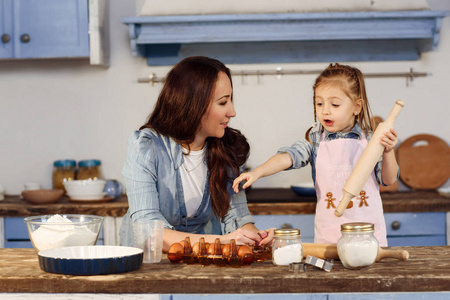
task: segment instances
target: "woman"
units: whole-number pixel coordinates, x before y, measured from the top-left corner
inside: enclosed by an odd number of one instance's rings
[[[171,244],[181,241],[188,236],[193,243],[202,237],[211,244],[218,236],[223,244],[234,238],[238,243],[251,244],[266,244],[272,239],[273,231],[259,231],[254,225],[253,219],[248,209],[244,191],[235,194],[231,187],[233,178],[238,175],[249,155],[249,145],[243,135],[237,130],[228,127],[229,120],[236,115],[232,100],[232,83],[230,71],[227,67],[217,60],[205,57],[189,57],[176,64],[169,73],[154,109],[147,122],[137,131],[132,134],[129,140],[127,157],[123,170],[129,204],[129,209],[123,220],[121,231],[121,245],[133,245],[132,222],[141,219],[159,219],[165,222],[163,251],[167,251]]]

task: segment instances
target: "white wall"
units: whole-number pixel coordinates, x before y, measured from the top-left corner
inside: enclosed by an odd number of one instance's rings
[[[25,182],[39,182],[45,188],[50,188],[53,160],[70,158],[78,160],[92,158],[101,159],[106,177],[122,180],[121,171],[126,151],[126,142],[129,134],[143,123],[155,103],[160,87],[137,83],[137,78],[153,73],[163,77],[170,67],[148,67],[144,58],[131,57],[127,27],[119,21],[121,17],[134,16],[138,10],[133,1],[112,0],[110,4],[111,66],[107,69],[91,66],[87,60],[40,60],[0,61],[0,184],[4,186],[7,194],[19,194]],[[395,125],[401,141],[417,133],[433,133],[450,143],[450,126],[448,122],[450,107],[450,16],[444,19],[438,50],[424,54],[420,61],[402,62],[372,62],[350,63],[365,72],[406,72],[411,68],[417,71],[432,73],[429,77],[415,79],[407,88],[404,79],[366,79],[367,90],[374,114],[386,118],[396,99],[404,100],[406,105]],[[293,75],[280,78],[264,76],[258,85],[256,77],[234,78],[235,105],[238,115],[232,122],[231,126],[241,129],[251,142],[252,150],[249,165],[254,167],[262,163],[284,145],[289,145],[302,136],[313,121],[312,100],[312,85],[316,75]],[[288,187],[294,182],[310,180],[310,167],[300,170],[281,173],[258,181],[254,187]],[[324,69],[327,63],[297,64],[245,65],[228,65],[233,70],[252,69]]]

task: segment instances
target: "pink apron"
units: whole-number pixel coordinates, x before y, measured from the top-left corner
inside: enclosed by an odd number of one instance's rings
[[[375,234],[380,246],[387,246],[386,230],[382,204],[379,188],[374,171],[372,173],[360,194],[353,198],[342,217],[335,216],[334,212],[343,194],[343,187],[353,168],[367,145],[367,141],[364,136],[361,140],[355,139],[337,139],[329,141],[324,141],[324,133],[322,133],[316,161],[316,176],[315,187],[317,195],[317,200],[315,220],[315,243],[336,243],[341,236],[340,229],[340,224],[351,222],[369,222],[375,225]]]

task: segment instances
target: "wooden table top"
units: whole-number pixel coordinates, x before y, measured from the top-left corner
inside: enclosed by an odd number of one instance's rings
[[[432,247],[402,247],[410,252],[410,260],[400,261],[393,259],[385,259],[368,268],[357,270],[346,270],[338,260],[330,273],[319,269],[308,268],[307,273],[294,273],[289,271],[287,266],[275,266],[269,261],[262,262],[239,268],[209,266],[203,267],[199,265],[171,264],[165,256],[162,262],[157,264],[145,264],[138,270],[126,273],[90,276],[76,276],[47,273],[40,269],[37,254],[34,249],[0,249],[0,291],[4,293],[159,293],[266,293],[338,293],[353,292],[357,293],[374,292],[421,292],[450,291],[450,246],[436,246]]]

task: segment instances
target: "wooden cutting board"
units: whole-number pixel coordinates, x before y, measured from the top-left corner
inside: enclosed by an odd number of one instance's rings
[[[438,188],[446,182],[450,176],[450,148],[445,141],[436,136],[427,134],[418,134],[410,137],[400,144],[397,150],[397,157],[400,168],[400,179],[408,186],[414,189],[422,189],[426,190]]]

